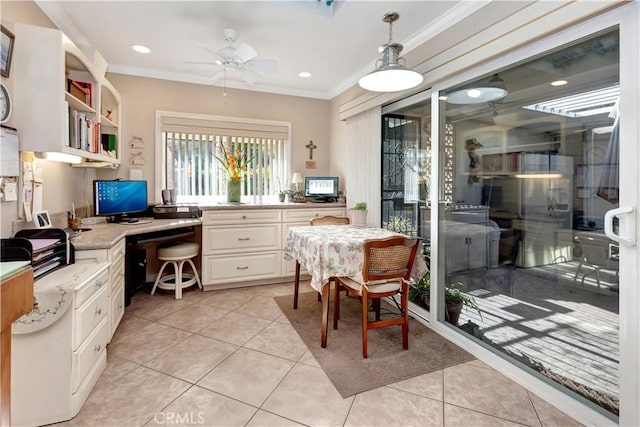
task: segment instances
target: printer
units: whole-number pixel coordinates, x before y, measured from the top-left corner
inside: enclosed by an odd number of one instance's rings
[[[202,212],[197,205],[183,204],[161,204],[153,206],[152,210],[154,219],[168,219],[191,218],[198,218],[202,216]]]

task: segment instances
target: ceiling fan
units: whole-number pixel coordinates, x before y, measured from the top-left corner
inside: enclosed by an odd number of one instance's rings
[[[214,51],[206,47],[197,45],[202,49],[213,55],[214,62],[196,62],[190,61],[185,63],[192,64],[197,64],[216,65],[222,68],[212,76],[212,80],[216,81],[222,78],[225,83],[228,76],[235,76],[236,78],[249,84],[253,84],[258,80],[260,76],[259,72],[276,72],[278,65],[276,60],[265,60],[255,59],[258,55],[256,51],[246,43],[242,43],[237,46],[234,45],[239,35],[237,31],[233,29],[224,29],[223,34],[228,45],[221,49]]]

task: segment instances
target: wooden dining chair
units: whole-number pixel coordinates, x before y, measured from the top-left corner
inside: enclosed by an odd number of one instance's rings
[[[326,215],[326,216],[314,218],[310,220],[310,226],[329,225],[349,225],[351,220],[347,217],[341,217]],[[293,308],[297,310],[299,289],[299,284],[300,266],[299,261],[296,260],[294,288],[294,297]],[[321,295],[322,294],[318,293],[318,301],[321,301]],[[329,278],[329,283],[334,282],[333,278]]]
[[[310,226],[325,225],[350,225],[350,218],[346,217],[340,217],[328,215],[322,217],[314,218],[310,220]]]
[[[403,349],[408,350],[408,284],[416,255],[422,239],[403,236],[394,236],[389,238],[368,240],[364,244],[364,262],[361,275],[353,277],[336,277],[336,287],[334,301],[334,329],[337,329],[340,306],[340,286],[361,296],[362,311],[362,349],[364,358],[368,357],[367,333],[369,329],[375,329],[395,325],[401,325]],[[380,320],[380,298],[392,296],[401,293],[400,316]],[[368,317],[368,301],[372,299],[376,319],[369,321]]]

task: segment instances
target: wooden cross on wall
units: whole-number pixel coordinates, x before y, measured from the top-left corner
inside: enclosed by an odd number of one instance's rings
[[[309,145],[308,143],[305,147],[309,149],[309,160],[312,160],[313,158],[313,150],[317,148],[317,147],[310,139]]]

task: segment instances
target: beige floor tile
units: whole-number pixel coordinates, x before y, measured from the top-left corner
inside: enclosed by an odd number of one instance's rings
[[[181,300],[176,300],[172,297],[164,295],[158,294],[151,296],[143,293],[139,293],[135,295],[131,305],[126,309],[128,313],[134,316],[153,321],[156,321],[187,306],[192,303],[183,299]]]
[[[478,427],[520,427],[525,425],[484,414],[468,409],[463,408],[456,406],[445,404],[444,407],[444,427],[467,427],[471,426]]]
[[[583,425],[539,397],[533,393],[529,392],[532,402],[543,427],[561,426],[566,427],[575,427]]]
[[[324,372],[320,369],[301,364],[296,364],[263,405],[262,409],[294,421],[309,425],[335,426],[342,425],[346,419],[349,409],[353,401],[353,397],[342,398]]]
[[[275,320],[276,322],[286,324],[291,324],[291,323],[287,317],[283,314],[276,319]]]
[[[307,349],[304,343],[291,325],[282,324],[277,322],[273,322],[250,340],[243,346],[252,349],[288,359],[293,361],[297,361]]]
[[[235,312],[254,316],[273,321],[282,315],[282,312],[273,297],[261,296],[257,296],[246,303],[235,309]]]
[[[201,304],[195,303],[187,306],[159,320],[158,323],[184,330],[191,332],[195,332],[209,325],[229,312],[217,307],[213,307]]]
[[[321,368],[320,364],[317,361],[313,355],[309,350],[306,350],[304,354],[302,356],[298,361],[298,363],[300,363],[311,366],[319,368]]]
[[[269,395],[291,369],[294,363],[281,358],[247,349],[241,348],[214,369],[198,382],[198,385],[224,395],[259,407]]]
[[[112,383],[103,383],[95,387],[79,414],[73,419],[73,423],[78,426],[139,426],[145,423],[185,391],[190,384],[141,366]]]
[[[287,295],[291,295],[293,298],[293,291],[294,293],[293,284],[293,280],[291,282],[262,286],[263,291],[262,296],[271,297]]]
[[[262,293],[262,291],[258,285],[253,287],[247,287],[221,290],[217,291],[209,291],[205,292],[205,297],[198,303],[229,310],[234,310]]]
[[[116,341],[127,335],[131,333],[136,332],[152,323],[151,321],[132,315],[129,311],[125,311],[125,313],[112,338],[112,342]]]
[[[345,424],[345,426],[421,426],[443,426],[443,403],[413,394],[387,387],[380,387],[373,390],[356,395]]]
[[[538,427],[540,424],[526,390],[493,369],[482,368],[469,363],[465,363],[444,369],[444,402],[448,403],[519,423]]]
[[[156,357],[144,363],[145,366],[173,376],[188,382],[195,383],[207,373],[235,351],[239,348],[235,345],[199,335],[192,335]]]
[[[147,425],[186,426],[243,426],[248,422],[256,411],[256,408],[196,386],[193,386],[167,407],[157,413]]]
[[[426,397],[440,401],[443,401],[443,370],[437,371],[415,377],[388,385],[388,387],[404,391]]]
[[[212,324],[201,329],[198,333],[199,334],[237,345],[243,345],[269,325],[271,321],[234,312],[230,312]]]
[[[155,323],[153,323],[132,334],[130,334],[114,342],[109,345],[109,350],[112,354],[140,364],[150,360],[168,349],[184,340],[192,334],[188,332]]]
[[[101,375],[99,379],[100,382],[110,383],[120,378],[141,365],[114,355],[108,348],[107,353],[107,363],[106,368]]]
[[[270,413],[259,409],[247,425],[247,427],[290,427],[303,426],[303,425],[279,416]]]

